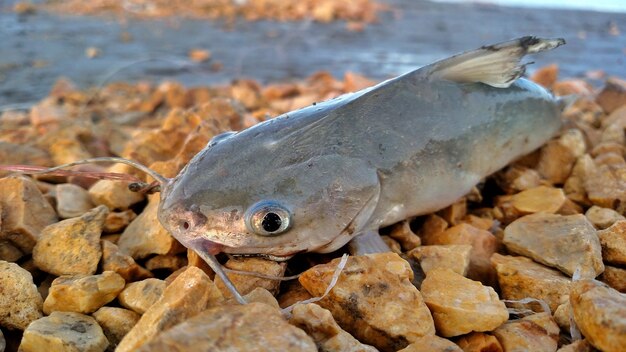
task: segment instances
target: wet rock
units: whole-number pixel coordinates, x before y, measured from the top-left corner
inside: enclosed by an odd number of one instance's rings
[[[151,340],[158,334],[192,317],[205,310],[222,302],[223,298],[220,292],[202,270],[195,267],[189,267],[176,278],[164,291],[160,299],[149,308],[129,333],[122,340],[117,347],[116,352],[135,351]]]
[[[601,280],[605,283],[622,293],[626,293],[626,269],[605,265],[605,270],[601,276]]]
[[[605,261],[612,264],[621,265],[626,265],[626,220],[622,220],[615,223],[607,229],[598,232],[598,236],[602,247],[602,256]]]
[[[572,288],[570,295],[570,302],[576,324],[582,333],[593,346],[603,351],[610,352],[626,351],[626,295],[622,294],[615,290],[604,286],[594,280],[583,280],[575,283]]]
[[[602,108],[608,115],[620,107],[626,104],[626,81],[615,77],[610,77],[606,82],[605,86],[596,98],[596,101]]]
[[[421,242],[420,238],[411,230],[410,225],[410,221],[406,220],[392,226],[390,230],[389,237],[390,237],[399,242],[403,250],[404,251],[408,251],[413,249],[419,246]]]
[[[434,245],[432,246],[421,246],[416,248],[412,251],[409,254],[419,261],[421,267],[425,274],[427,274],[432,270],[438,268],[448,268],[461,275],[465,276],[468,270],[470,261],[470,254],[472,249],[472,245]]]
[[[480,332],[473,332],[460,338],[457,342],[458,346],[461,347],[464,352],[503,352],[503,349],[496,337],[495,336]]]
[[[111,210],[123,210],[127,209],[132,205],[144,200],[144,195],[140,193],[130,191],[126,182],[106,180],[100,180],[92,186],[89,190],[92,202],[97,205],[105,205]],[[136,171],[129,166],[124,164],[117,164],[108,168],[107,172],[111,172],[131,174]]]
[[[145,262],[146,268],[151,271],[160,270],[166,270],[172,272],[178,270],[187,265],[187,260],[186,258],[174,255],[158,255],[151,258]]]
[[[105,233],[117,233],[125,229],[129,225],[131,221],[135,219],[137,215],[133,211],[129,209],[121,212],[110,212],[107,216],[104,226],[103,231]]]
[[[598,229],[605,229],[609,227],[618,221],[622,220],[626,220],[626,217],[625,217],[612,209],[599,207],[595,205],[588,209],[585,215],[594,226]]]
[[[327,310],[315,304],[299,304],[294,307],[289,322],[305,331],[315,341],[319,351],[333,352],[350,351],[360,351],[365,352],[369,351],[373,352],[378,350],[370,346],[361,343],[351,335],[342,329],[335,321],[331,313]]]
[[[53,281],[46,299],[43,305],[43,310],[47,315],[54,311],[68,311],[80,313],[91,313],[97,310],[104,305],[112,301],[123,290],[125,283],[124,279],[119,275],[110,271],[106,271],[99,275],[87,275],[61,276]]]
[[[462,223],[446,230],[436,236],[424,240],[424,244],[429,245],[472,245],[472,250],[470,256],[470,265],[467,274],[468,278],[486,283],[486,284],[495,283],[496,279],[496,273],[489,260],[492,254],[495,253],[499,246],[499,241],[494,235],[487,231],[479,229],[468,224]]]
[[[286,262],[277,262],[260,258],[255,258],[251,257],[247,258],[233,258],[228,260],[224,265],[229,269],[261,273],[262,274],[280,277],[284,276],[286,266]],[[261,278],[252,276],[226,273],[241,294],[247,294],[257,287],[263,287],[276,296],[280,285],[280,281]],[[225,286],[222,280],[216,277],[215,284],[225,297],[233,297]]]
[[[540,186],[523,191],[512,196],[511,203],[514,208],[522,214],[529,214],[541,212],[550,213],[556,213],[562,206],[566,199],[562,189],[544,186]]]
[[[446,339],[436,336],[425,336],[420,338],[415,342],[403,349],[397,352],[464,352],[461,348],[452,342]]]
[[[490,258],[498,273],[498,280],[502,293],[503,298],[509,300],[521,300],[527,298],[539,299],[545,301],[553,312],[559,305],[567,301],[571,284],[571,280],[558,271],[544,266],[524,257],[517,257],[501,255],[496,253]],[[541,311],[541,306],[532,304],[532,308]]]
[[[13,177],[0,178],[0,205],[2,209],[2,219],[0,235],[0,240],[8,242],[13,246],[25,254],[30,254],[38,239],[40,234],[44,227],[57,222],[57,217],[55,211],[45,199],[32,180],[24,177]]]
[[[122,306],[140,314],[144,314],[152,305],[160,299],[166,286],[165,281],[159,279],[151,278],[140,281],[127,284],[123,291],[119,294],[118,299]]]
[[[33,258],[37,266],[42,270],[55,275],[94,274],[96,270],[102,254],[100,242],[100,237],[108,209],[103,206],[99,206],[79,217],[69,219],[47,226],[42,232],[39,240],[33,250]]]
[[[484,286],[479,282],[468,279],[449,269],[435,269],[430,272],[422,283],[421,288],[422,295],[432,314],[438,334],[445,337],[457,336],[474,331],[491,331],[508,320],[509,313],[504,303],[500,301],[496,292],[490,286]]]
[[[109,343],[109,350],[113,351],[117,345],[121,340],[132,328],[136,324],[140,317],[140,315],[132,311],[126,309],[113,307],[102,307],[93,313],[93,316],[102,329]]]
[[[56,186],[56,196],[57,212],[59,216],[64,219],[78,217],[87,212],[94,207],[89,194],[85,189],[76,185],[67,183]]]
[[[327,296],[317,303],[322,307],[331,311],[333,316],[340,326],[361,341],[384,351],[395,350],[405,347],[422,336],[435,334],[435,330],[431,315],[423,301],[420,293],[411,283],[413,273],[408,263],[392,252],[349,257],[337,283]],[[335,259],[327,264],[318,265],[304,272],[298,280],[315,298],[321,296],[328,286],[340,260]]]
[[[124,231],[117,244],[121,250],[135,259],[139,259],[144,258],[152,254],[174,254],[184,252],[184,247],[178,243],[160,223],[157,218],[158,202],[154,198],[148,204],[141,214],[134,220],[130,224]]]
[[[557,352],[592,352],[596,351],[591,344],[590,344],[585,340],[578,340],[574,342],[573,342],[558,349]]]
[[[16,264],[3,261],[0,261],[0,326],[12,329],[24,330],[31,322],[42,317],[42,299],[33,281],[32,275],[27,271]]]
[[[149,271],[136,263],[133,258],[121,252],[117,245],[105,240],[101,240],[102,252],[102,258],[101,265],[103,271],[113,271],[123,277],[126,282],[131,282],[153,277],[153,274]]]
[[[218,352],[223,351],[318,351],[312,339],[300,329],[287,323],[278,310],[262,303],[252,303],[245,305],[222,306],[209,309],[159,335],[153,340],[138,350],[139,352],[180,351],[189,351],[193,350]]]
[[[520,218],[505,228],[503,242],[509,251],[529,257],[541,263],[558,269],[571,277],[578,268],[583,278],[595,277],[603,272],[604,268],[602,260],[600,243],[595,229],[583,214],[566,216],[538,213]]]
[[[508,322],[496,329],[493,333],[497,338],[505,351],[523,351],[546,352],[556,352],[558,345],[558,340],[559,328],[549,313],[538,313],[521,319]]]
[[[585,137],[581,131],[577,129],[570,129],[564,133],[557,139],[549,141],[541,150],[539,161],[537,165],[537,170],[539,174],[552,184],[563,184],[570,174],[577,159],[585,153],[586,149]]]
[[[20,346],[19,351],[24,352],[55,351],[70,351],[101,352],[105,350],[109,344],[101,328],[95,320],[91,317],[77,313],[69,312],[53,312],[50,316],[39,319],[28,326],[24,333]]]

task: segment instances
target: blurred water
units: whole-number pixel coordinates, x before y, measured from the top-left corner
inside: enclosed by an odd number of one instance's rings
[[[469,3],[474,3],[491,4],[503,6],[527,7],[540,8],[565,9],[591,10],[596,11],[626,12],[626,0],[596,0],[592,1],[586,0],[433,0],[439,2],[458,3],[462,2]]]

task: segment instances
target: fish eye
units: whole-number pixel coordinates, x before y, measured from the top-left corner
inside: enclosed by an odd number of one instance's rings
[[[287,209],[278,203],[273,201],[263,201],[252,206],[245,214],[245,222],[248,230],[258,235],[265,236],[273,236],[281,234],[287,231],[291,224],[291,215]]]

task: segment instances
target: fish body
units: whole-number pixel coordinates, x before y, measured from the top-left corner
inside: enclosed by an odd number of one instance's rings
[[[406,218],[435,211],[452,203],[464,195],[483,178],[501,168],[513,160],[538,148],[560,129],[560,106],[552,95],[540,86],[519,77],[524,68],[516,64],[526,52],[541,51],[563,44],[527,37],[459,55],[422,68],[363,90],[285,114],[237,133],[231,133],[214,138],[177,176],[162,187],[159,220],[183,244],[198,251],[210,253],[259,254],[282,257],[305,251],[328,252],[338,249],[358,234],[378,229]],[[514,61],[515,65],[503,66],[504,74],[486,64]]]

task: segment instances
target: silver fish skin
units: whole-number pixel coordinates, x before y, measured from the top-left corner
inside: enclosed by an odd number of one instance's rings
[[[527,37],[500,44],[504,49],[516,44],[523,51],[508,70],[493,84],[501,88],[474,81],[472,74],[484,72],[483,66],[472,64],[467,80],[455,60],[465,62],[464,54],[421,68],[367,89],[285,114],[240,132],[216,137],[173,179],[162,187],[159,220],[182,244],[195,250],[210,253],[259,254],[282,257],[301,252],[329,252],[340,248],[356,235],[382,227],[410,217],[435,211],[452,203],[470,191],[479,181],[517,158],[538,148],[553,136],[561,126],[559,102],[543,88],[519,76],[524,68],[516,63],[529,50],[523,46]],[[491,61],[489,50],[499,54],[498,45],[477,49]],[[284,227],[274,233],[262,230],[279,226]],[[446,68],[452,60],[454,69]],[[561,44],[552,42],[550,48]]]

